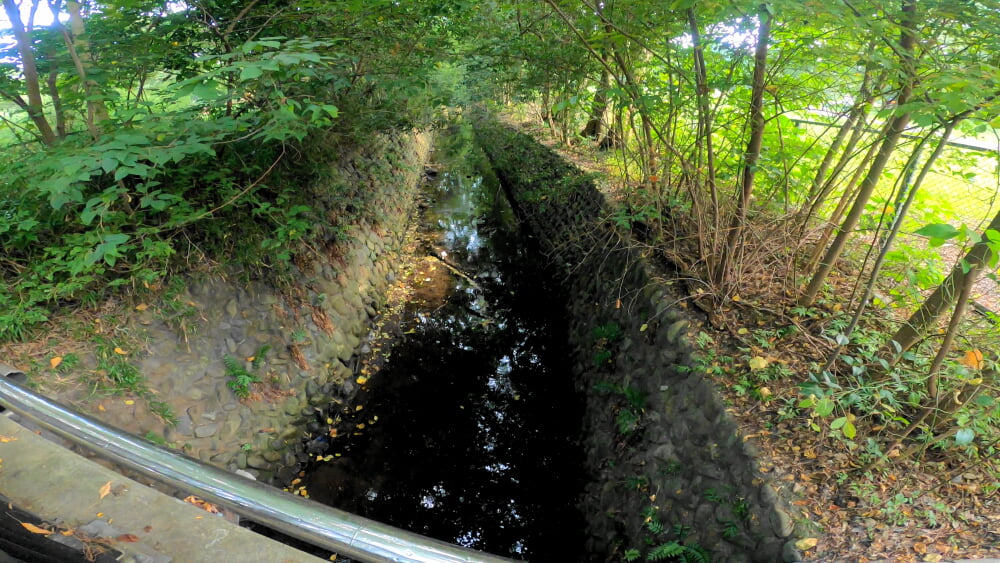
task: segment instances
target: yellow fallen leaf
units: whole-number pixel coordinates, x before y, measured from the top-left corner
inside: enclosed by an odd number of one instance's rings
[[[6,443],[17,440],[17,438],[16,438],[5,436],[0,435],[0,443]]]
[[[818,538],[804,538],[795,542],[795,547],[801,551],[805,551],[814,548],[818,543]]]
[[[52,369],[56,368],[62,363],[63,359],[61,356],[57,356],[50,359],[50,365]]]
[[[736,302],[740,302],[742,300],[740,296],[739,295],[735,295],[732,297],[732,301]]]
[[[247,363],[248,362],[252,362],[257,358],[254,356],[250,356],[246,358]]]
[[[101,487],[99,491],[99,498],[102,499],[106,497],[111,491],[111,481],[109,481]]]
[[[135,310],[138,311],[145,311],[149,306],[148,304],[142,303],[144,304],[139,304],[135,306]]]
[[[104,406],[99,404],[97,408],[98,408],[99,411],[104,411],[107,409]]]
[[[965,352],[964,356],[958,361],[962,364],[970,368],[970,369],[979,370],[984,367],[984,361],[982,352],[977,349],[972,349]]]
[[[50,530],[47,530],[30,523],[21,523],[22,526],[30,532],[35,534],[48,535],[54,533]]]
[[[124,400],[124,404],[130,406],[135,404],[135,401],[130,399],[128,400]]]
[[[115,347],[117,348],[114,348],[114,352],[119,355],[126,355],[129,353],[119,347]]]
[[[360,411],[364,409],[363,405],[359,405],[356,407],[356,411]]]
[[[648,328],[648,324],[644,323],[645,324],[642,324],[639,330],[641,331],[639,332],[645,332]]]
[[[768,360],[760,356],[755,356],[749,360],[748,364],[751,370],[756,371],[765,369],[769,364]]]

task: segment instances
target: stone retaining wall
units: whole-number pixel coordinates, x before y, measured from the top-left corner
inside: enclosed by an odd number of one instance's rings
[[[657,547],[676,541],[692,550],[700,548],[711,554],[712,561],[752,562],[794,561],[800,558],[793,545],[794,524],[776,491],[763,477],[711,383],[693,369],[686,337],[687,322],[674,310],[671,292],[653,280],[640,248],[618,234],[607,222],[607,204],[592,182],[544,146],[489,119],[479,118],[476,134],[521,217],[561,273],[567,295],[577,386],[588,398],[583,440],[592,480],[581,503],[588,522],[588,547],[594,561],[621,560],[629,548],[638,550],[643,560]]]
[[[240,282],[238,271],[208,279],[193,277],[175,285],[183,289],[131,315],[128,329],[142,335],[148,346],[136,361],[147,386],[178,418],[174,426],[164,425],[141,400],[101,399],[96,405],[78,397],[59,397],[105,421],[139,435],[163,436],[166,442],[202,460],[233,471],[243,470],[264,481],[285,483],[298,462],[306,459],[303,443],[304,431],[324,428],[322,410],[332,400],[350,403],[357,391],[352,366],[356,353],[366,353],[371,321],[384,301],[387,288],[394,280],[401,246],[429,150],[429,136],[409,134],[398,137],[383,137],[348,154],[330,155],[331,169],[322,184],[305,187],[314,199],[313,208],[335,224],[344,205],[330,194],[343,194],[348,185],[365,209],[367,218],[353,225],[344,237],[324,228],[298,265],[289,286],[280,290],[262,282]],[[227,355],[265,382],[249,400],[240,400],[228,385],[232,378],[223,362]],[[328,190],[332,182],[342,187]]]

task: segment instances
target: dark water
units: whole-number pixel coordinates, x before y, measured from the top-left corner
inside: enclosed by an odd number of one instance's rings
[[[337,456],[330,462],[316,463],[307,478],[309,494],[315,500],[425,535],[503,556],[536,561],[580,561],[582,520],[573,506],[582,489],[582,455],[576,444],[582,409],[571,380],[561,303],[540,266],[545,262],[513,223],[510,210],[494,182],[484,180],[474,168],[479,153],[455,138],[444,153],[464,155],[459,161],[451,160],[426,191],[430,202],[422,218],[429,233],[423,246],[426,253],[443,257],[435,275],[417,281],[446,284],[447,293],[425,305],[410,305],[404,315],[403,338],[392,347],[389,362],[372,379],[365,409],[352,413],[331,409],[340,419],[340,433],[325,454]]]

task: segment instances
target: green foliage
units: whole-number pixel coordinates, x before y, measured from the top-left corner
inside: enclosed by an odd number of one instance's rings
[[[97,363],[97,373],[101,378],[98,382],[101,386],[116,394],[127,392],[142,392],[144,379],[137,368],[129,361],[130,354],[121,346],[125,345],[102,336],[97,336],[94,340]]]
[[[238,398],[245,399],[249,397],[253,384],[260,383],[259,377],[248,371],[240,361],[229,355],[222,357],[228,379],[227,386],[232,389]]]

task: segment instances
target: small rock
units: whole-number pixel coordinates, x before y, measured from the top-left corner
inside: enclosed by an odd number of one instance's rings
[[[196,438],[204,438],[209,437],[215,434],[219,428],[219,424],[214,423],[212,424],[208,424],[196,427],[194,430],[194,434]]]
[[[235,299],[230,299],[226,304],[225,308],[227,315],[231,318],[237,316],[238,312],[238,307]]]
[[[236,469],[235,474],[252,480],[256,480],[254,475],[243,469]]]
[[[802,560],[802,555],[795,546],[796,540],[789,540],[783,545],[782,552],[782,561],[785,563],[793,563]]]
[[[247,456],[247,460],[246,465],[251,468],[262,469],[267,469],[270,465],[269,463],[262,455],[254,453]]]

